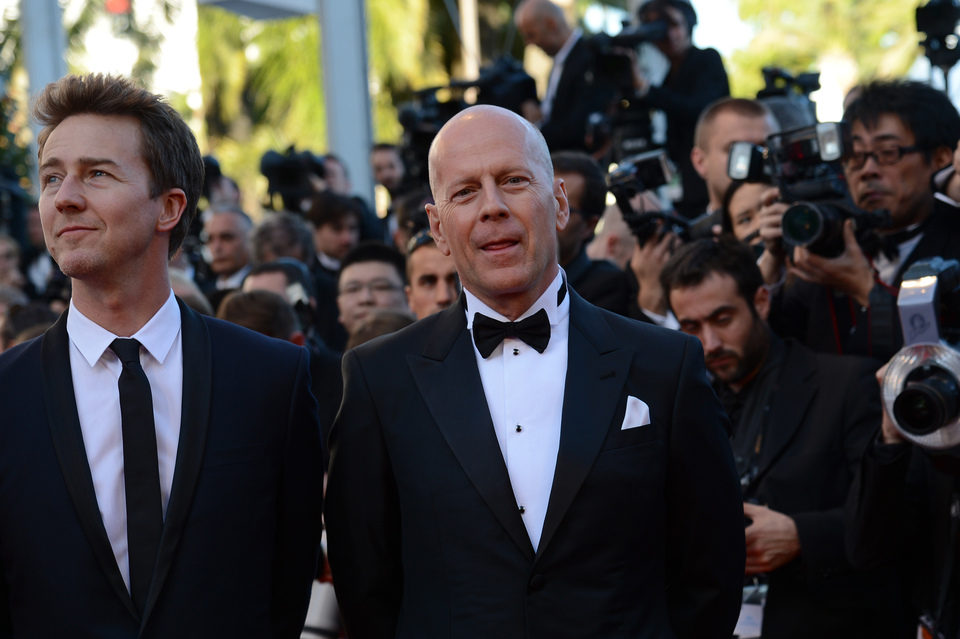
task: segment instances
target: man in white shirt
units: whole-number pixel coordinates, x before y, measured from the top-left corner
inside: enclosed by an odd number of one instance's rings
[[[317,558],[322,469],[320,437],[305,351],[196,314],[173,297],[166,264],[180,244],[195,213],[203,177],[202,161],[192,133],[177,113],[158,97],[119,77],[70,75],[47,87],[37,101],[35,116],[44,127],[38,139],[41,180],[40,210],[46,246],[73,286],[70,307],[44,336],[9,351],[0,360],[0,399],[5,415],[0,427],[0,630],[0,636],[138,637],[299,636]],[[256,373],[246,372],[249,360],[257,362]]]
[[[744,560],[743,522],[739,490],[717,400],[708,387],[700,345],[680,333],[641,324],[590,305],[568,287],[558,261],[557,234],[570,214],[563,181],[554,178],[547,145],[537,129],[511,111],[480,105],[459,113],[439,132],[430,151],[430,178],[436,204],[428,206],[432,234],[440,250],[453,256],[464,288],[460,302],[399,332],[349,351],[344,358],[344,399],[331,435],[332,455],[326,510],[329,557],[347,630],[352,639],[379,637],[483,638],[490,637],[631,637],[728,638],[739,608]]]

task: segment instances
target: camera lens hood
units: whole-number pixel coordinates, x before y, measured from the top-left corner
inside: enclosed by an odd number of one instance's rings
[[[884,375],[881,392],[883,401],[897,428],[906,439],[924,448],[942,450],[960,444],[960,413],[956,389],[960,386],[960,353],[943,343],[920,343],[904,347],[891,360]]]

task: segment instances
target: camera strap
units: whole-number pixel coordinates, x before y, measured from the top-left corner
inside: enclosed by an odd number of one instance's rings
[[[960,486],[955,478],[951,498],[949,516],[949,532],[944,567],[938,592],[938,599],[932,629],[933,637],[943,637],[940,626],[943,621],[946,605],[950,592],[951,580],[956,569],[958,538],[960,534]]]

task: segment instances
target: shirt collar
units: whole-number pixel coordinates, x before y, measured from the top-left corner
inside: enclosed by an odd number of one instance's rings
[[[571,34],[554,57],[554,65],[558,67],[562,67],[571,50],[582,35],[582,31],[578,28],[573,30]]]
[[[538,312],[541,308],[546,310],[551,327],[559,325],[569,315],[569,294],[563,295],[562,299],[558,300],[560,288],[566,285],[566,276],[562,268],[558,267],[558,272],[556,276],[541,296],[519,317],[514,321],[520,321]],[[487,316],[500,321],[509,321],[506,317],[491,308],[474,295],[465,287],[463,293],[466,304],[467,329],[471,330],[475,313],[481,313]]]
[[[136,338],[155,360],[162,363],[170,352],[181,326],[180,310],[172,290],[167,300],[148,322],[131,337]],[[67,331],[71,341],[92,368],[118,336],[100,326],[80,312],[71,299],[67,320]]]

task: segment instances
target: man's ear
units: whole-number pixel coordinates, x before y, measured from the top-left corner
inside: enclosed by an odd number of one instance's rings
[[[288,341],[295,344],[299,346],[304,346],[306,343],[306,339],[304,333],[300,331],[295,331],[290,337]]]
[[[187,199],[184,190],[177,188],[173,188],[160,195],[163,205],[163,209],[160,216],[157,221],[156,230],[159,232],[170,232],[179,222],[186,208]]]
[[[694,146],[691,151],[691,162],[695,170],[701,178],[706,179],[706,153],[701,148]]]
[[[562,178],[555,178],[554,183],[554,196],[558,204],[557,218],[556,227],[558,231],[562,231],[568,224],[570,213],[565,184]]]
[[[754,307],[759,317],[765,321],[767,320],[770,310],[770,293],[766,286],[761,285],[757,290],[754,297]]]
[[[942,169],[952,164],[954,155],[953,149],[945,146],[940,146],[933,151],[932,156],[932,164],[935,169],[938,170]]]
[[[449,245],[445,238],[444,231],[439,215],[438,207],[434,204],[427,203],[425,208],[430,224],[430,232],[438,249],[446,256],[451,255]]]

